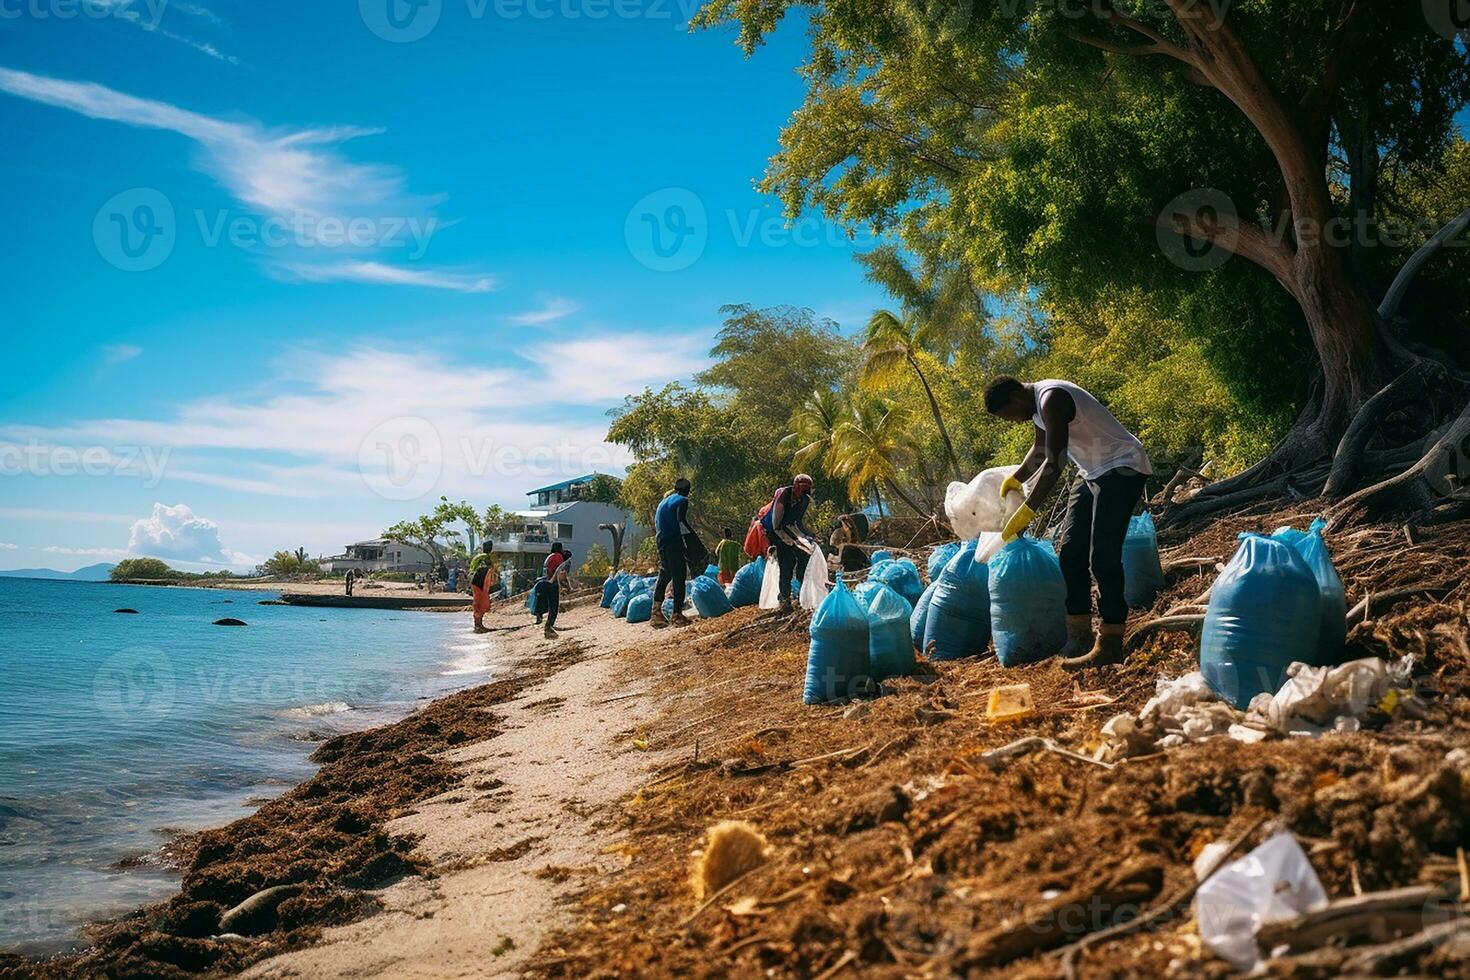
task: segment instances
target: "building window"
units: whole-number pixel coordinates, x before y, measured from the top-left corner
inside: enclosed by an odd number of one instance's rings
[[[567,523],[557,523],[557,536],[561,539],[571,539],[574,534],[574,525]]]

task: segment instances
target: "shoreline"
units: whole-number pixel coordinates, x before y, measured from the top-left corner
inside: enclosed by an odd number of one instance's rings
[[[338,948],[308,973],[332,972],[342,959],[341,944],[362,952],[375,946],[336,933],[382,932],[407,909],[435,899],[445,874],[484,862],[493,871],[534,856],[546,835],[528,835],[466,854],[459,841],[441,839],[443,826],[472,827],[477,835],[495,838],[513,812],[521,823],[543,824],[552,806],[580,825],[567,838],[578,846],[592,839],[584,796],[598,774],[586,771],[571,785],[540,771],[572,760],[537,757],[571,736],[559,707],[607,684],[606,657],[616,643],[593,617],[606,615],[585,592],[563,616],[567,631],[557,642],[543,641],[518,603],[505,604],[488,618],[505,664],[495,679],[434,698],[395,722],[337,736],[319,745],[308,758],[319,766],[311,777],[236,821],[169,840],[159,850],[173,850],[180,869],[179,887],[171,898],[84,930],[82,951],[44,959],[0,953],[0,976],[73,976],[106,971],[163,976],[253,970],[268,976],[279,953],[311,959],[315,948]],[[517,893],[542,895],[538,913],[507,920],[502,931],[509,944],[490,959],[508,967],[536,948],[536,930],[553,922],[558,873],[539,877],[518,866]],[[605,726],[635,719],[637,706],[628,700],[580,720],[580,735],[603,751]],[[222,939],[221,916],[252,895],[282,885],[251,924],[232,923]],[[629,782],[619,780],[597,796],[598,807],[629,789]],[[506,787],[518,785],[522,800],[508,801]],[[519,749],[497,748],[508,740]]]

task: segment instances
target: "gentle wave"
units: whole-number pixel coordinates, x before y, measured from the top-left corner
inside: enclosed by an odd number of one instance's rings
[[[483,642],[468,643],[451,645],[450,649],[456,656],[446,663],[445,669],[440,671],[441,676],[454,676],[489,672],[495,665],[493,657],[494,645]]]
[[[291,718],[309,718],[343,713],[353,710],[352,705],[342,701],[331,701],[286,709],[281,712],[281,716]]]

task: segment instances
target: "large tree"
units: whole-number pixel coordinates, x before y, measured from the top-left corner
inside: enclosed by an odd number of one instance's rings
[[[1201,327],[1209,347],[1241,348],[1269,355],[1304,344],[1301,409],[1284,440],[1261,463],[1199,495],[1180,518],[1286,490],[1339,496],[1409,466],[1407,473],[1343,501],[1343,515],[1432,505],[1470,432],[1470,377],[1425,341],[1436,331],[1402,318],[1398,297],[1413,294],[1413,276],[1438,250],[1427,234],[1405,244],[1374,238],[1389,210],[1380,192],[1385,167],[1431,166],[1444,157],[1470,85],[1464,45],[1446,30],[1454,0],[1421,4],[1392,0],[1105,0],[1074,4],[997,0],[836,0],[812,5],[780,0],[713,0],[700,15],[704,24],[739,22],[744,47],[752,51],[790,8],[809,6],[813,44],[806,101],[787,128],[765,183],[793,213],[817,206],[843,222],[898,229],[909,246],[962,262],[1002,284],[1060,304],[1085,305],[1101,291],[1134,284],[1185,300],[1211,289],[1253,306],[1273,281],[1290,303],[1281,319],[1232,342],[1228,319]],[[1377,268],[1391,252],[1400,261],[1423,242],[1401,274]],[[1256,369],[1259,387],[1282,386]]]

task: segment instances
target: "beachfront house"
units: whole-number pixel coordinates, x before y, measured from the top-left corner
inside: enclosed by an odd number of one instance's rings
[[[320,559],[319,563],[324,571],[330,574],[343,574],[350,569],[358,573],[378,572],[419,574],[428,572],[433,566],[433,557],[428,551],[406,543],[379,538],[347,545],[343,555]]]
[[[625,566],[649,531],[638,523],[632,513],[612,504],[582,499],[587,487],[596,474],[588,475],[527,491],[530,507],[513,513],[515,524],[492,535],[496,554],[501,558],[502,576],[514,576],[513,592],[525,589],[535,579],[554,542],[573,552],[572,571],[580,567],[592,544],[598,544],[612,557],[613,538],[600,524],[616,524],[624,527],[623,552]]]

